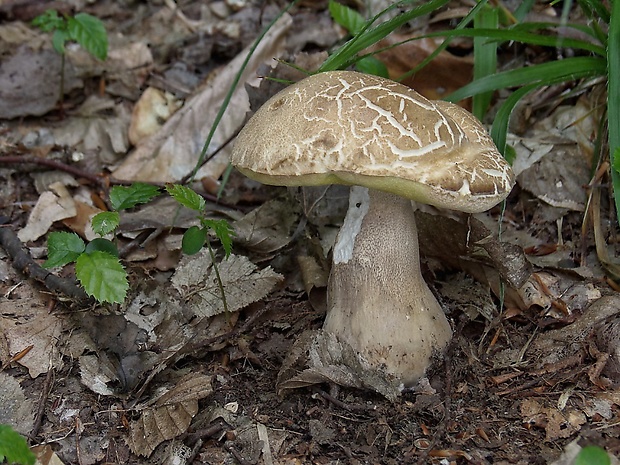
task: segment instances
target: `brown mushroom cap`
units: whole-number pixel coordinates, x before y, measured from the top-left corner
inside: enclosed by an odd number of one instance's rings
[[[464,109],[446,102],[430,101],[408,87],[387,79],[350,71],[335,71],[310,76],[278,93],[257,111],[237,137],[231,161],[242,173],[265,184],[295,186],[336,184],[361,185],[439,207],[470,212],[484,211],[497,204],[507,196],[514,184],[512,171],[480,123]]]

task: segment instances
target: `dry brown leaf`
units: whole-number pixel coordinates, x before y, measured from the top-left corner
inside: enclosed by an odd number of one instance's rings
[[[462,87],[471,81],[473,70],[473,60],[468,57],[462,57],[456,56],[444,50],[426,66],[411,77],[402,81],[402,83],[413,88],[418,92],[430,99],[441,99],[452,92]],[[434,39],[426,38],[405,43],[377,54],[376,57],[386,64],[391,78],[397,79],[407,72],[414,68],[436,50],[438,44]],[[411,39],[412,35],[390,34],[387,38],[377,43],[372,49],[380,49],[405,40]]]
[[[133,145],[137,145],[142,139],[157,132],[176,110],[181,106],[181,102],[171,94],[149,86],[143,93],[133,109],[131,121],[129,128],[129,140]]]
[[[31,115],[42,115],[53,109],[59,100],[60,90],[60,72],[50,70],[60,70],[61,58],[59,54],[50,49],[34,50],[26,44],[18,46],[11,56],[4,58],[0,63],[0,118],[7,119]],[[67,64],[64,74],[64,91],[68,92],[83,85],[81,80],[77,78],[75,68]]]
[[[54,367],[58,367],[61,361],[56,345],[63,326],[63,320],[48,312],[46,299],[36,290],[32,286],[24,285],[13,291],[12,300],[4,299],[0,300],[0,326],[8,343],[10,353],[1,355],[3,363],[7,362],[9,357],[31,346],[33,347],[25,356],[19,359],[18,363],[28,368],[30,376],[34,378]]]
[[[171,439],[187,431],[192,419],[198,411],[198,400],[212,395],[211,377],[200,374],[189,374],[179,380],[177,385],[157,399],[152,407],[143,408],[139,419],[131,424],[127,443],[134,453],[148,457],[162,441]]]
[[[176,112],[156,134],[144,140],[128,158],[112,173],[115,178],[125,180],[171,182],[177,181],[190,172],[194,168],[204,143],[231,83],[249,51],[245,50],[221,70],[217,74],[202,91],[187,101],[182,109]],[[249,105],[243,83],[257,83],[256,70],[262,62],[272,62],[273,58],[281,55],[284,49],[285,36],[292,21],[289,15],[284,15],[270,30],[255,50],[234,94],[211,142],[210,151],[222,145],[234,134],[244,121]],[[199,172],[198,177],[219,178],[228,165],[228,152],[225,148]]]
[[[0,424],[6,424],[10,425],[18,432],[24,435],[28,435],[30,433],[34,423],[34,416],[33,411],[34,405],[33,401],[27,398],[24,393],[22,388],[17,380],[7,374],[0,372]]]
[[[295,342],[284,362],[278,375],[276,383],[278,394],[282,395],[291,390],[310,386],[322,383],[333,383],[346,387],[372,390],[393,401],[400,395],[400,389],[398,385],[384,376],[380,371],[364,369],[351,346],[340,343],[332,334],[321,331],[305,331]]]
[[[54,222],[75,216],[76,212],[75,202],[66,187],[60,183],[53,183],[50,187],[51,191],[45,192],[40,196],[28,219],[26,226],[18,232],[19,239],[23,242],[33,241],[46,234]]]
[[[52,446],[48,445],[41,445],[32,447],[32,452],[36,455],[37,459],[36,465],[64,465],[64,463],[53,450]]]
[[[108,383],[118,381],[118,368],[105,352],[101,352],[98,356],[94,355],[86,355],[79,358],[81,382],[95,393],[102,395],[113,395],[114,391],[108,387]]]
[[[545,441],[551,442],[561,438],[568,438],[580,430],[582,425],[587,421],[584,413],[572,408],[561,411],[554,407],[546,407],[534,399],[526,399],[521,404],[520,408],[524,423],[534,426],[544,428],[546,433]]]
[[[287,199],[274,199],[264,203],[233,224],[235,235],[235,243],[239,244],[245,248],[258,253],[265,254],[272,253],[286,246],[291,240],[291,230],[293,226],[299,219],[299,204]]]
[[[283,277],[269,267],[260,269],[244,256],[231,255],[229,258],[219,263],[218,267],[220,276],[226,297],[229,312],[235,312],[265,297]],[[200,253],[193,256],[184,258],[171,279],[172,284],[180,293],[188,298],[192,297],[192,310],[201,318],[205,318],[220,314],[224,311],[221,293],[217,279],[211,265],[208,251],[204,249]]]

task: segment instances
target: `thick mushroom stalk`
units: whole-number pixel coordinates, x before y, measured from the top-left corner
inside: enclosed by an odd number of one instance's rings
[[[351,188],[349,209],[335,246],[328,291],[328,312],[323,328],[352,347],[367,368],[382,369],[388,377],[398,380],[405,386],[410,386],[424,375],[434,356],[442,352],[451,338],[451,328],[439,304],[423,279],[420,268],[418,242],[414,211],[410,200],[388,193],[355,186]]]

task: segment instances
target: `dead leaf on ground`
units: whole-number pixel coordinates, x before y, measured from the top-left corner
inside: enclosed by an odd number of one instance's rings
[[[50,186],[51,191],[45,192],[40,196],[28,219],[26,226],[18,232],[19,239],[23,242],[33,241],[46,234],[54,222],[75,216],[77,212],[73,198],[65,186],[59,183],[55,183]]]
[[[144,92],[133,108],[129,130],[129,140],[131,144],[136,145],[144,138],[157,132],[173,113],[179,109],[182,103],[171,94],[149,86]]]
[[[548,407],[533,399],[526,399],[521,404],[520,409],[524,424],[534,427],[543,428],[546,433],[545,441],[552,442],[561,438],[566,438],[571,436],[580,430],[582,425],[586,422],[586,418],[582,411],[572,408],[568,408],[562,411],[554,407]]]
[[[380,371],[365,369],[351,347],[336,340],[334,335],[321,331],[306,331],[298,337],[282,365],[276,383],[278,394],[282,395],[291,390],[323,383],[333,383],[341,386],[359,389],[369,389],[378,393],[393,401],[399,396],[401,391],[397,383],[388,379]]]
[[[141,413],[139,419],[131,423],[129,436],[127,438],[127,442],[133,452],[140,455],[149,456],[158,445],[185,432],[198,411],[198,400],[212,395],[211,377],[200,374],[189,374],[180,379],[174,387],[150,402],[150,406],[140,409]]]
[[[437,57],[413,76],[402,81],[402,83],[414,89],[421,94],[432,100],[441,99],[470,82],[473,74],[473,61],[471,57],[462,57],[454,55],[446,51],[442,51]],[[392,79],[397,79],[418,65],[432,53],[434,52],[438,45],[436,40],[429,38],[425,38],[404,43],[375,55],[378,59],[385,63]],[[371,50],[376,50],[411,39],[412,35],[398,34],[393,33],[373,46]]]
[[[31,350],[17,362],[27,368],[31,377],[35,378],[52,368],[59,369],[62,362],[56,345],[64,324],[64,320],[49,312],[46,298],[31,286],[23,285],[13,291],[10,298],[1,298],[0,303],[0,332],[3,332],[9,346],[9,354],[0,354],[3,364],[7,363],[12,355],[32,346]]]
[[[59,100],[60,91],[61,61],[60,55],[51,49],[35,50],[25,44],[18,47],[10,57],[4,58],[0,64],[0,118],[8,119],[31,115],[42,115],[53,109]],[[64,89],[67,93],[83,85],[74,68],[67,63],[64,78]]]
[[[64,463],[58,456],[54,451],[51,445],[41,445],[32,447],[32,452],[36,455],[37,459],[37,465],[64,465]]]
[[[233,224],[235,235],[234,239],[235,243],[256,253],[265,254],[274,253],[289,244],[292,239],[291,235],[293,226],[299,221],[300,205],[287,197],[269,200],[240,219]]]
[[[216,115],[232,82],[248,51],[240,54],[221,70],[217,74],[198,94],[188,100],[183,107],[173,115],[157,133],[143,141],[129,157],[113,172],[113,176],[118,179],[139,181],[174,182],[180,180],[194,168]],[[208,153],[223,145],[237,130],[243,122],[249,106],[243,85],[247,82],[258,82],[255,72],[261,63],[270,61],[283,53],[286,33],[291,23],[291,17],[285,14],[270,30],[255,50],[246,69],[211,142]],[[197,175],[218,179],[228,165],[229,156],[228,149],[221,150]]]
[[[7,424],[12,426],[15,430],[23,435],[28,435],[32,430],[34,423],[34,402],[26,397],[20,384],[16,379],[5,373],[0,372],[0,424]]]
[[[265,297],[284,278],[269,267],[260,269],[244,256],[230,255],[228,259],[221,261],[218,265],[219,273],[226,299],[229,312],[235,312]],[[203,249],[200,253],[182,260],[171,280],[173,285],[181,295],[193,301],[192,310],[201,318],[205,318],[220,314],[224,311],[221,291],[218,280],[212,266],[208,250]]]

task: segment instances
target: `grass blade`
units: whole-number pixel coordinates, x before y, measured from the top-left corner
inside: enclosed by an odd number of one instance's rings
[[[446,97],[448,101],[456,102],[474,95],[478,93],[531,84],[545,85],[552,82],[567,81],[596,76],[605,75],[607,71],[606,60],[602,58],[590,57],[575,57],[553,62],[539,64],[524,68],[509,70],[475,81],[465,86]]]
[[[355,62],[358,53],[381,40],[398,28],[415,18],[432,12],[446,4],[450,0],[432,0],[421,5],[407,12],[401,14],[389,20],[372,27],[370,27],[379,17],[402,3],[392,5],[381,12],[372,19],[362,31],[347,42],[334,53],[327,58],[317,72],[322,72],[346,68]]]
[[[495,74],[497,70],[497,43],[492,41],[487,41],[485,36],[476,36],[474,40],[474,80]],[[491,7],[487,5],[474,17],[474,29],[497,29],[499,22],[499,10],[495,7]],[[479,120],[483,119],[491,102],[493,91],[488,91],[473,96],[472,112]]]
[[[615,161],[615,156],[620,148],[620,1],[616,0],[612,5],[611,19],[609,25],[609,36],[607,53],[608,65],[608,99],[607,106],[610,158],[610,162],[612,167],[616,166]],[[617,169],[611,168],[611,174],[614,191],[614,196],[616,207],[616,211],[620,212],[620,173]],[[620,213],[618,217],[620,222]]]

